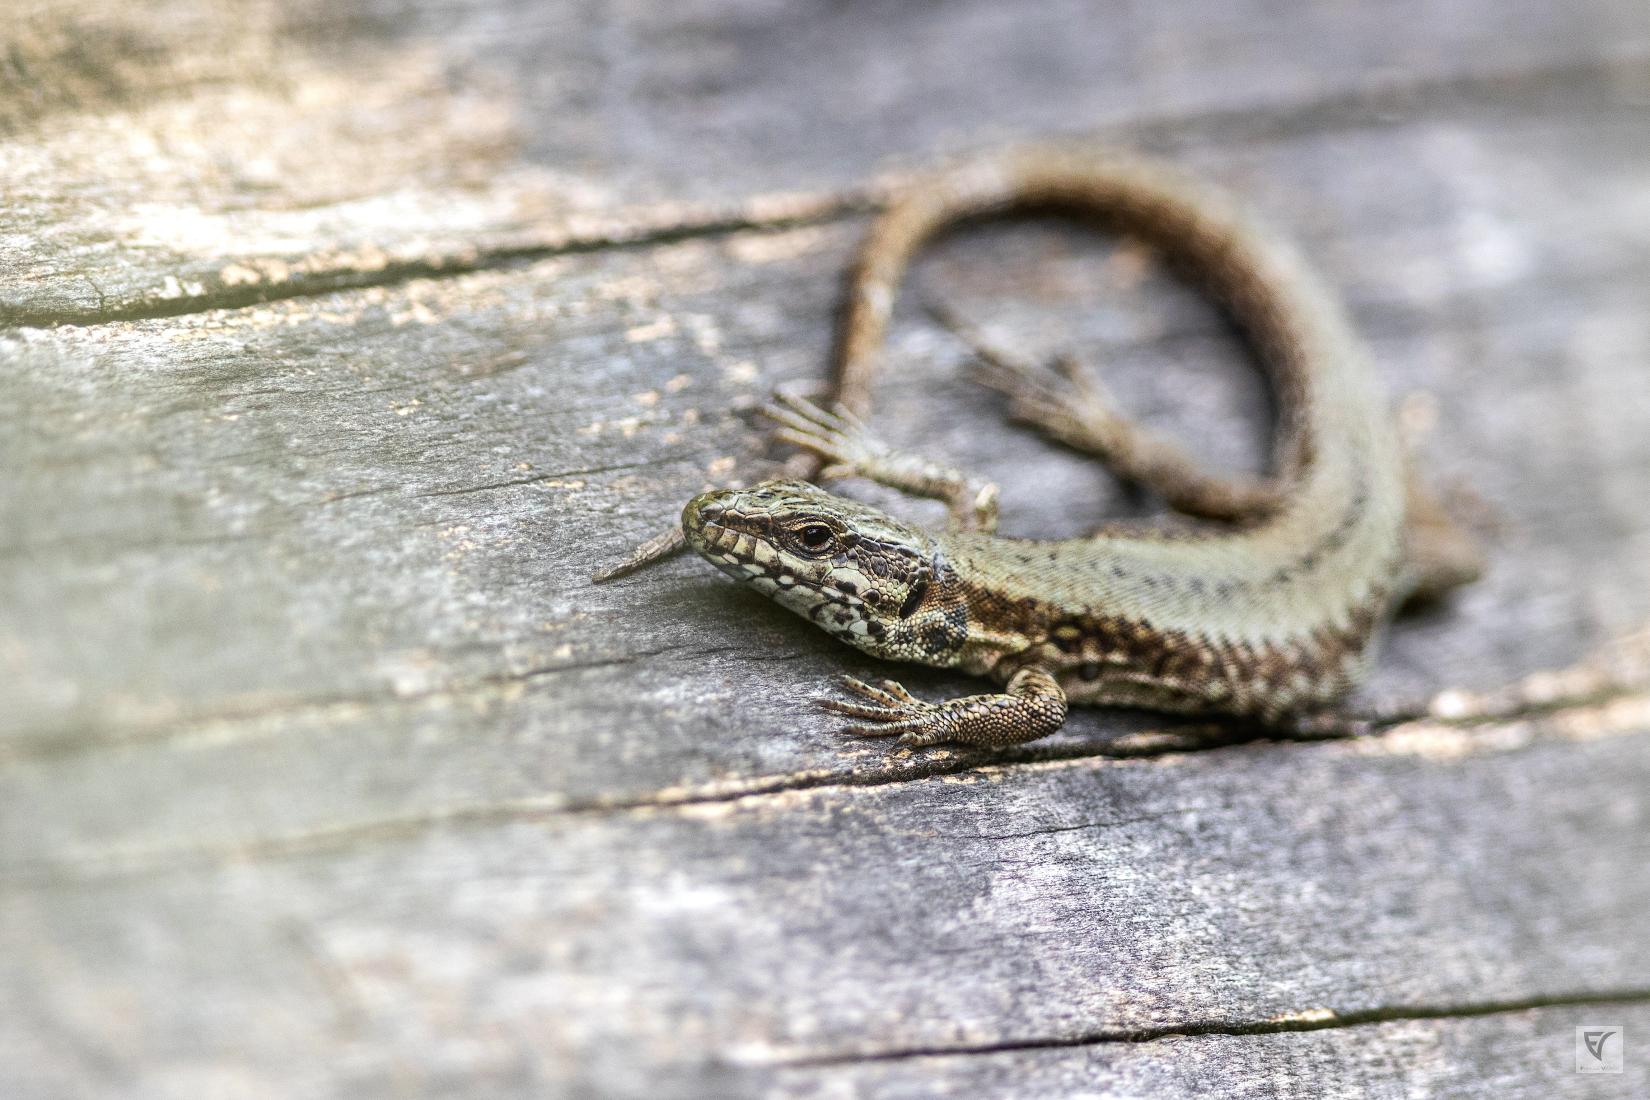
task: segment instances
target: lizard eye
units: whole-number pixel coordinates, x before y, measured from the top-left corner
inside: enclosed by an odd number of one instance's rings
[[[810,554],[822,554],[834,548],[836,541],[835,533],[828,525],[813,523],[796,528],[792,533],[792,539],[798,548]]]

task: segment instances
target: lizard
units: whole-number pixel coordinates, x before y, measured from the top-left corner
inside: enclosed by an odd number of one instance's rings
[[[919,699],[894,680],[842,679],[848,695],[818,699],[819,705],[854,722],[843,731],[922,746],[951,742],[997,748],[1046,736],[1062,726],[1072,703],[1234,716],[1274,727],[1331,710],[1365,679],[1391,614],[1406,601],[1435,597],[1479,575],[1478,549],[1414,477],[1399,428],[1380,393],[1371,360],[1342,305],[1290,244],[1253,220],[1223,193],[1158,162],[1130,154],[1071,156],[1043,151],[1006,155],[934,173],[902,191],[874,221],[853,268],[837,346],[833,399],[822,403],[780,394],[764,409],[779,439],[813,457],[814,480],[784,479],[697,494],[683,509],[680,531],[646,546],[620,570],[684,542],[718,568],[869,655],[990,677],[1003,690],[934,702]],[[1067,212],[1144,239],[1217,301],[1245,333],[1268,369],[1280,412],[1271,477],[1224,476],[1205,471],[1181,448],[1128,421],[1072,360],[1046,369],[977,346],[986,382],[1009,397],[1011,415],[1158,493],[1176,511],[1228,525],[1192,532],[1108,525],[1086,538],[1045,541],[997,536],[997,490],[990,482],[880,442],[865,425],[874,366],[903,274],[924,244],[959,223],[1024,211]],[[928,530],[813,483],[852,475],[947,504],[947,530]]]

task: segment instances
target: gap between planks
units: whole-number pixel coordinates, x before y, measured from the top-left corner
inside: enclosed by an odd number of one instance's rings
[[[749,1060],[751,1064],[780,1069],[806,1069],[929,1058],[986,1055],[1119,1044],[1134,1044],[1206,1036],[1249,1036],[1297,1033],[1369,1026],[1392,1022],[1472,1018],[1514,1014],[1553,1008],[1618,1006],[1650,1004],[1650,988],[1629,987],[1447,1005],[1398,1005],[1343,1012],[1322,1008],[1251,1021],[1196,1021],[1145,1028],[1092,1032],[1060,1037],[1030,1037],[982,1043],[879,1049]]]
[[[505,242],[395,260],[372,269],[341,267],[310,272],[280,283],[222,284],[195,294],[137,300],[121,305],[94,308],[54,309],[0,304],[0,330],[162,319],[221,309],[236,309],[351,290],[400,285],[413,280],[451,278],[559,256],[637,249],[746,232],[774,232],[838,222],[879,210],[901,181],[896,174],[860,189],[833,193],[791,193],[752,197],[727,206],[659,206],[616,210],[597,218],[595,226],[582,231],[564,223],[548,228],[523,228]],[[1392,125],[1395,116],[1416,114],[1418,105],[1447,110],[1467,106],[1507,109],[1515,92],[1530,97],[1588,91],[1615,95],[1650,59],[1625,55],[1523,68],[1454,74],[1446,78],[1388,82],[1292,101],[1147,118],[1090,133],[1043,136],[1080,145],[1117,145],[1146,148],[1218,133],[1225,140],[1274,140],[1342,127]],[[212,278],[188,275],[190,283]]]

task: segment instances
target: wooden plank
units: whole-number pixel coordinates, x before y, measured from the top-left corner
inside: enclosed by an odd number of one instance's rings
[[[273,1082],[301,1062],[300,1092],[350,1093],[359,1075],[401,1070],[426,1089],[445,1081],[503,1082],[513,1094],[755,1094],[804,1070],[1054,1043],[1102,1043],[1138,1034],[1265,1028],[1301,1015],[1418,1014],[1583,997],[1588,1003],[1650,1000],[1650,958],[1642,949],[1650,827],[1641,793],[1650,779],[1650,693],[1608,704],[1468,730],[1420,724],[1368,742],[1245,746],[1136,761],[1064,760],[865,787],[838,786],[609,813],[508,815],[387,835],[322,836],[259,851],[81,863],[44,878],[28,867],[8,867],[0,1012],[75,1083],[107,1063],[141,1095],[175,1072]]]
[[[1493,572],[1457,602],[1396,631],[1369,698],[1386,703],[1499,685],[1577,656],[1650,620],[1650,385],[1650,221],[1643,161],[1650,125],[1630,61],[1650,46],[1641,3],[1391,9],[1170,6],[1095,30],[1091,13],[960,0],[936,10],[614,6],[596,20],[569,6],[170,3],[143,15],[93,0],[31,7],[8,31],[0,173],[11,207],[0,262],[0,320],[96,322],[0,334],[0,1091],[9,1096],[752,1095],[1358,1092],[1564,1096],[1601,1083],[1566,1076],[1579,1013],[1643,1030],[1650,699],[1555,680],[1556,713],[1403,725],[1362,743],[1234,744],[1232,732],[1092,710],[1047,744],[990,755],[845,742],[800,702],[838,671],[884,671],[690,560],[602,589],[584,577],[760,449],[745,410],[772,386],[817,380],[870,173],[946,150],[1059,131],[1126,133],[1241,193],[1302,244],[1350,299],[1392,389],[1437,395],[1431,468],[1482,495]],[[923,262],[890,344],[878,426],[1002,477],[1010,531],[1061,535],[1149,507],[1083,462],[995,423],[997,402],[965,381],[965,355],[916,305],[939,297],[1031,352],[1071,348],[1098,364],[1125,404],[1227,467],[1260,464],[1267,402],[1218,317],[1139,254],[1054,222],[962,233]],[[927,695],[967,690],[966,680],[901,669]],[[669,227],[631,248],[562,246]],[[1644,1090],[1644,1061],[1605,1085]]]
[[[162,314],[466,266],[679,224],[819,212],[811,196],[857,190],[878,169],[1008,140],[1102,130],[1138,144],[1152,122],[1226,129],[1338,108],[1371,119],[1407,112],[1412,86],[1441,82],[1488,106],[1503,96],[1505,75],[1593,67],[1631,81],[1650,52],[1650,14],[1638,0],[1466,0],[1442,19],[1426,0],[1384,4],[1377,18],[1356,5],[1188,2],[1132,10],[1124,22],[1109,11],[1057,0],[1007,7],[985,0],[835,9],[807,3],[480,3],[385,4],[374,0],[171,0],[139,9],[113,0],[28,0],[0,32],[0,182],[9,206],[0,249],[0,321],[32,323]],[[751,198],[801,192],[801,202]]]

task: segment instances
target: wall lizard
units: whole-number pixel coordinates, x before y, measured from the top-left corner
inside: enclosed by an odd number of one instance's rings
[[[1395,421],[1387,412],[1368,357],[1340,304],[1287,244],[1251,223],[1224,195],[1153,162],[1121,154],[1087,158],[1024,152],[938,173],[911,186],[875,221],[859,255],[839,336],[832,403],[777,396],[766,411],[779,439],[814,455],[824,479],[854,475],[948,504],[949,530],[930,531],[797,479],[696,495],[683,510],[681,532],[653,542],[608,577],[686,543],[720,569],[859,649],[882,658],[957,669],[999,681],[1006,690],[934,703],[919,700],[894,681],[843,680],[852,697],[818,702],[855,722],[846,732],[898,738],[910,746],[955,742],[999,746],[1042,737],[1063,725],[1069,702],[1229,714],[1276,725],[1332,706],[1362,681],[1391,612],[1408,599],[1439,594],[1479,573],[1477,550],[1410,475]],[[1088,538],[1042,541],[997,537],[995,486],[944,465],[884,446],[865,428],[871,378],[899,283],[915,253],[935,235],[965,220],[1032,209],[1068,212],[1143,238],[1216,299],[1254,342],[1269,370],[1281,410],[1273,478],[1255,479],[1207,474],[1181,449],[1134,426],[1072,365],[1055,372],[985,351],[986,381],[1009,396],[1014,415],[1158,492],[1181,513],[1227,522],[1227,529],[1193,533],[1107,527]]]

